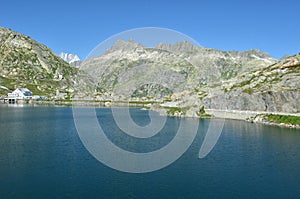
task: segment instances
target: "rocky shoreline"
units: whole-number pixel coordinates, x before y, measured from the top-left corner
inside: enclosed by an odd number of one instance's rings
[[[123,107],[137,107],[141,108],[145,110],[151,110],[157,112],[161,115],[175,117],[180,117],[203,118],[209,118],[207,117],[238,120],[247,121],[253,123],[258,123],[262,124],[282,127],[300,129],[300,125],[293,124],[287,123],[278,123],[271,121],[265,116],[271,114],[282,116],[295,116],[300,118],[300,113],[293,113],[273,112],[259,111],[227,110],[209,109],[205,109],[205,113],[201,115],[195,114],[182,114],[181,115],[179,111],[175,111],[171,114],[169,113],[167,108],[158,106],[153,106],[153,104],[145,102],[115,102],[113,103],[109,101],[98,102],[96,101],[33,101],[29,104],[40,105],[50,105],[57,106],[55,105],[68,106],[89,106],[110,107],[116,107],[114,106]],[[174,108],[180,109],[177,107],[171,107]]]
[[[289,128],[300,129],[300,125],[293,124],[289,123],[278,123],[271,121],[267,119],[266,115],[255,115],[257,116],[248,119],[247,121],[254,123],[259,123],[267,125],[277,126],[282,127]]]
[[[259,123],[267,125],[278,126],[282,127],[300,129],[300,125],[293,124],[287,123],[278,123],[268,120],[267,115],[274,114],[272,115],[285,116],[292,116],[299,117],[300,119],[300,113],[292,113],[276,112],[256,111],[251,111],[231,110],[222,110],[210,109],[206,109],[206,112],[212,115],[217,118],[233,119],[238,120],[242,120],[247,121],[253,123]]]

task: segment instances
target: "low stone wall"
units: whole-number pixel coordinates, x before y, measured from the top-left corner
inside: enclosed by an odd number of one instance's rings
[[[256,112],[248,111],[244,111],[226,110],[221,110],[209,109],[205,109],[206,113],[210,114],[217,118],[233,119],[240,120],[245,120],[251,117],[253,117],[258,114]]]

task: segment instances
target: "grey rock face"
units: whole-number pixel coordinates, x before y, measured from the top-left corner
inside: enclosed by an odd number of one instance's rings
[[[205,108],[209,109],[232,110],[240,110],[259,111],[278,112],[295,113],[300,112],[299,100],[300,95],[300,91],[267,91],[265,92],[251,94],[234,92],[213,97],[204,99],[203,101]]]
[[[157,49],[164,50],[178,54],[183,54],[192,53],[198,51],[198,47],[187,41],[182,41],[184,42],[178,42],[174,44],[166,44],[162,43],[158,44],[155,48]]]
[[[203,100],[206,108],[229,110],[246,110],[259,111],[282,112],[293,113],[300,112],[300,83],[300,55],[296,55],[279,61],[279,62],[266,68],[259,69],[253,72],[244,73],[224,83],[217,88],[212,89],[208,97]]]

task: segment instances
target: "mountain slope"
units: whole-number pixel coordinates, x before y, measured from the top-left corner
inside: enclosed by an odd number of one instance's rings
[[[131,40],[127,41],[119,40],[101,56],[91,58],[85,61],[81,66],[82,69],[94,77],[98,83],[101,91],[108,91],[118,95],[129,97],[137,96],[140,97],[149,97],[160,98],[165,95],[169,95],[173,93],[180,92],[187,90],[191,91],[212,85],[217,83],[234,77],[244,72],[251,71],[265,67],[276,62],[277,60],[262,52],[255,50],[240,52],[231,51],[229,52],[194,46],[188,42],[184,41],[173,44],[160,44],[153,48],[147,48]],[[164,89],[164,94],[159,91]]]
[[[241,52],[235,51],[224,51],[194,46],[187,42],[180,42],[173,44],[160,44],[153,48],[147,48],[133,41],[123,41],[119,40],[106,53],[98,57],[94,57],[86,61],[81,67],[93,76],[98,83],[101,92],[111,92],[115,96],[119,95],[125,98],[154,99],[165,102],[160,109],[170,106],[179,108],[174,112],[172,108],[166,113],[179,115],[198,116],[203,107],[207,109],[236,110],[244,110],[278,112],[296,113],[300,111],[299,101],[300,95],[300,55],[291,56],[278,61],[265,53],[258,50],[253,50]]]
[[[218,109],[239,110],[268,111],[273,112],[280,112],[295,113],[300,112],[300,67],[300,53],[298,55],[287,57],[268,67],[257,70],[253,72],[244,73],[228,81],[224,82],[216,88],[212,89],[208,96],[203,100],[206,108]]]
[[[35,94],[49,96],[47,97],[54,96],[57,90],[68,92],[70,97],[74,91],[75,84],[79,81],[79,76],[85,76],[82,72],[78,73],[78,70],[71,66],[53,53],[50,49],[43,45],[22,34],[0,27],[0,94],[4,95],[18,87],[27,87]]]

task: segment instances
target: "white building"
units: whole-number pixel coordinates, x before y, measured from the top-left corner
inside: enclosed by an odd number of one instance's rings
[[[32,97],[32,93],[29,89],[25,88],[17,88],[17,89],[13,91],[14,92],[8,94],[9,99],[10,98],[21,99],[31,99]]]
[[[58,90],[56,90],[56,94],[55,98],[58,99],[65,99],[67,97],[68,93],[62,92],[61,92]]]

